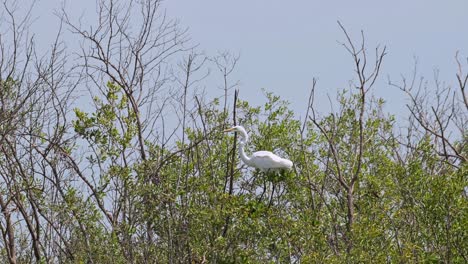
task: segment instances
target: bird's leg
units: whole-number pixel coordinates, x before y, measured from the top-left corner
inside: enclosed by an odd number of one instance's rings
[[[266,183],[267,185],[267,179],[264,177],[262,177],[263,181],[263,190],[261,196],[259,198],[258,202],[261,202],[265,193],[266,193],[267,188]]]
[[[273,198],[275,190],[276,184],[274,183],[272,183],[272,188],[270,197],[268,205],[268,208],[270,208],[273,202]]]

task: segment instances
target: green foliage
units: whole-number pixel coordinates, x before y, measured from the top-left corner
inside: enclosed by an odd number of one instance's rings
[[[238,160],[230,161],[231,137],[216,134],[172,159],[171,165],[162,167],[160,186],[148,190],[154,197],[144,211],[152,208],[148,214],[162,242],[155,246],[158,258],[163,261],[172,259],[226,263],[249,263],[292,262],[300,259],[306,262],[340,263],[346,260],[352,262],[403,262],[444,261],[449,255],[453,262],[461,262],[467,233],[461,228],[466,222],[466,200],[461,194],[467,180],[459,175],[463,172],[441,162],[424,139],[405,164],[393,159],[393,151],[398,144],[393,136],[394,117],[381,115],[382,100],[376,101],[365,117],[365,143],[363,157],[364,161],[355,192],[355,222],[351,233],[346,231],[346,201],[343,188],[336,180],[337,167],[321,161],[331,160],[327,138],[310,123],[303,139],[300,134],[300,121],[295,118],[287,103],[267,92],[267,103],[262,107],[252,107],[246,102],[238,101],[239,120],[251,131],[251,143],[248,150],[262,149],[274,151],[295,161],[295,170],[274,174],[243,168],[234,172],[235,191],[230,196],[226,189],[231,161],[238,165]],[[340,112],[323,117],[321,125],[333,133],[345,179],[349,181],[354,171],[355,146],[358,141],[358,117],[355,109],[359,102],[359,97],[342,93]],[[227,116],[218,110],[216,101],[205,110],[202,117],[212,128],[222,125]],[[185,131],[190,142],[198,142],[205,134],[201,129],[191,128]],[[434,166],[444,167],[444,174],[436,176],[429,173]],[[178,150],[185,149],[191,145],[177,142]],[[353,240],[353,249],[347,253],[347,244]],[[447,230],[447,217],[452,219]]]
[[[338,111],[324,116],[315,122],[307,120],[302,131],[302,123],[289,108],[289,104],[271,93],[266,92],[266,104],[256,107],[243,100],[237,100],[237,119],[249,130],[251,139],[245,151],[269,150],[294,161],[293,170],[266,173],[244,166],[239,160],[232,136],[221,133],[228,125],[229,113],[221,108],[218,98],[191,114],[196,117],[185,127],[184,136],[168,145],[150,137],[145,138],[143,151],[147,154],[143,159],[138,138],[139,114],[132,108],[128,97],[120,86],[109,82],[102,96],[93,98],[95,109],[88,113],[76,107],[72,127],[86,149],[83,174],[87,184],[68,184],[63,187],[61,204],[49,204],[43,192],[32,192],[42,206],[48,207],[67,230],[67,252],[61,252],[58,259],[71,263],[143,263],[149,259],[159,263],[275,263],[404,263],[439,262],[463,263],[468,255],[468,201],[463,189],[468,185],[466,163],[451,164],[437,154],[429,135],[417,140],[412,148],[405,149],[396,139],[394,117],[382,114],[383,100],[372,100],[366,104],[363,120],[363,142],[362,164],[352,189],[353,222],[351,226],[348,214],[349,189],[357,170],[357,147],[360,142],[358,109],[362,103],[359,96],[348,91],[340,92]],[[76,154],[76,148],[64,144],[63,151],[68,155]],[[41,185],[40,181],[24,181],[26,186]],[[333,144],[336,155],[331,150]]]

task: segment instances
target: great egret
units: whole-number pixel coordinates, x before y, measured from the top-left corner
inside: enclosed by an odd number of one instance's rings
[[[234,127],[224,130],[224,132],[239,132],[242,138],[239,143],[239,149],[240,157],[245,164],[259,169],[263,171],[273,170],[280,169],[289,169],[294,165],[290,160],[282,158],[268,151],[258,151],[253,153],[251,157],[247,156],[244,151],[244,146],[248,140],[248,136],[246,130],[241,126],[234,126]]]

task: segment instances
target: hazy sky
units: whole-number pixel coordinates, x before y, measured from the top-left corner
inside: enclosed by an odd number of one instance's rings
[[[431,79],[434,68],[440,68],[440,78],[454,83],[456,70],[454,56],[457,49],[468,57],[468,0],[437,1],[431,0],[404,0],[388,1],[368,0],[346,1],[297,1],[253,0],[222,1],[217,0],[173,0],[165,2],[169,14],[180,19],[182,25],[187,25],[194,40],[200,44],[200,48],[211,54],[221,49],[241,53],[241,58],[236,74],[241,83],[241,95],[248,96],[253,100],[258,97],[262,87],[279,94],[299,107],[306,105],[305,95],[310,87],[314,76],[319,79],[318,89],[322,91],[329,90],[333,95],[336,88],[348,87],[349,80],[354,78],[351,58],[337,41],[344,41],[344,36],[335,21],[340,20],[355,39],[359,39],[360,29],[364,30],[371,51],[378,44],[388,46],[388,55],[383,63],[382,79],[375,91],[379,95],[385,97],[390,106],[395,101],[401,102],[402,93],[386,84],[387,74],[396,79],[402,74],[410,74],[414,64],[414,57],[418,56],[420,72]]]
[[[397,80],[401,74],[410,74],[414,64],[414,56],[418,57],[420,73],[431,80],[434,68],[440,69],[440,78],[450,83],[455,83],[456,66],[454,56],[458,49],[464,57],[468,56],[468,0],[437,1],[433,0],[405,0],[383,1],[374,0],[336,1],[318,1],[238,0],[234,1],[212,0],[165,0],[164,4],[170,17],[179,19],[181,26],[188,27],[191,38],[208,55],[214,55],[219,51],[227,51],[240,54],[241,58],[233,79],[240,81],[241,97],[255,103],[261,103],[262,88],[272,91],[291,102],[295,110],[303,111],[306,104],[306,97],[314,76],[319,79],[318,89],[322,96],[328,92],[334,96],[336,89],[349,87],[349,81],[354,78],[352,60],[337,41],[345,41],[344,36],[335,21],[340,20],[355,40],[359,39],[360,29],[364,30],[368,45],[371,50],[378,44],[387,46],[388,54],[383,64],[381,81],[375,88],[375,93],[387,100],[390,112],[400,113],[404,102],[402,92],[385,84],[388,76]],[[50,28],[46,23],[54,23],[52,10],[60,5],[59,0],[39,0],[36,7],[36,12],[40,17],[36,22],[38,33],[46,36]],[[84,13],[94,12],[94,0],[71,2],[71,12]],[[207,90],[217,92],[214,84],[207,83]],[[327,105],[328,100],[319,100]]]

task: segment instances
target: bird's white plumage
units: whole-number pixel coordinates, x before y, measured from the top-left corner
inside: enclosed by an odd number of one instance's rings
[[[242,160],[246,165],[258,168],[265,171],[270,170],[285,169],[289,169],[294,165],[290,160],[282,158],[269,151],[258,151],[253,153],[251,157],[247,156],[244,151],[244,146],[248,139],[248,136],[245,130],[242,126],[236,126],[226,130],[223,132],[229,132],[234,131],[239,132],[242,138],[239,143],[239,153]]]
[[[258,168],[262,170],[277,169],[287,168],[287,169],[291,168],[293,164],[290,160],[284,159],[278,156],[271,152],[267,151],[258,151],[253,153],[250,159],[250,161],[253,165],[253,166]]]

